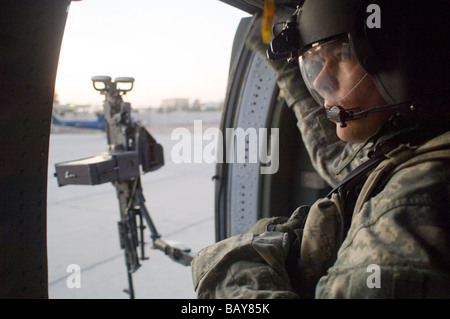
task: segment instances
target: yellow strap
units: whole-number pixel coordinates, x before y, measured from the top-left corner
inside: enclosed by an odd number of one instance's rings
[[[262,21],[262,39],[263,43],[268,44],[270,43],[272,34],[272,29],[275,12],[275,7],[274,0],[264,0],[264,9]]]

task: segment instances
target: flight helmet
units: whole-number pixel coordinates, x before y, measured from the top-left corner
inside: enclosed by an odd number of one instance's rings
[[[300,2],[296,12],[285,24],[284,30],[274,38],[268,51],[269,58],[288,57],[292,60],[298,57],[300,69],[304,80],[313,97],[320,103],[330,99],[336,104],[353,90],[370,75],[387,104],[393,104],[442,96],[449,89],[448,46],[448,32],[445,15],[448,11],[449,2],[436,0],[426,1],[411,1],[382,0],[376,1],[352,0],[306,0]],[[324,63],[333,59],[338,62],[335,68],[342,68],[346,62],[355,60],[362,68],[363,72],[354,77],[347,90],[336,97],[326,96],[328,91],[314,86]],[[333,83],[328,83],[327,88],[333,87]]]

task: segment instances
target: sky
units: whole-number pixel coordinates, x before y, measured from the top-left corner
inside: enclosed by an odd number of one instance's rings
[[[232,44],[235,32],[241,19],[250,15],[218,0],[83,0],[72,2],[66,24],[60,56],[55,88],[60,104],[86,104],[101,107],[104,97],[92,88],[91,76],[104,75],[115,77],[127,76],[135,78],[134,89],[123,98],[135,108],[160,107],[162,99],[173,98],[188,98],[190,103],[197,99],[204,103],[224,101]]]

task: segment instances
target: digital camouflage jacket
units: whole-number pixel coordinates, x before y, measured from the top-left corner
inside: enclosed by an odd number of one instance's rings
[[[447,119],[428,121],[426,126],[398,128],[391,120],[363,145],[341,142],[335,134],[335,124],[327,119],[323,108],[318,106],[309,95],[298,71],[298,67],[276,61],[270,63],[277,72],[279,88],[284,91],[286,102],[295,112],[302,137],[316,171],[334,188],[349,174],[355,174],[354,178],[339,187],[326,198],[319,199],[312,207],[300,206],[288,221],[275,217],[259,221],[248,233],[229,238],[201,250],[191,263],[194,285],[198,298],[450,298],[450,220],[449,216],[450,174],[450,133]],[[247,45],[258,51],[262,51],[257,38],[259,31],[254,29],[254,37],[250,36]]]
[[[192,263],[193,278],[198,298],[423,298],[449,298],[450,276],[449,205],[448,200],[450,192],[449,182],[450,132],[445,132],[419,145],[412,143],[400,144],[384,155],[382,160],[367,173],[363,172],[363,185],[357,196],[348,203],[348,187],[343,186],[327,198],[320,199],[310,207],[300,207],[287,222],[274,219],[263,220],[247,233],[224,240],[200,251]],[[353,212],[348,220],[348,211]],[[293,225],[290,229],[282,225]]]

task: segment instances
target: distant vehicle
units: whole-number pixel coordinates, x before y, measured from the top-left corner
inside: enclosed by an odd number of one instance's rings
[[[56,125],[81,128],[94,129],[105,131],[106,129],[105,121],[105,117],[103,113],[99,113],[101,114],[97,114],[97,120],[88,121],[78,120],[63,120],[59,118],[54,114],[52,114],[52,125]]]

